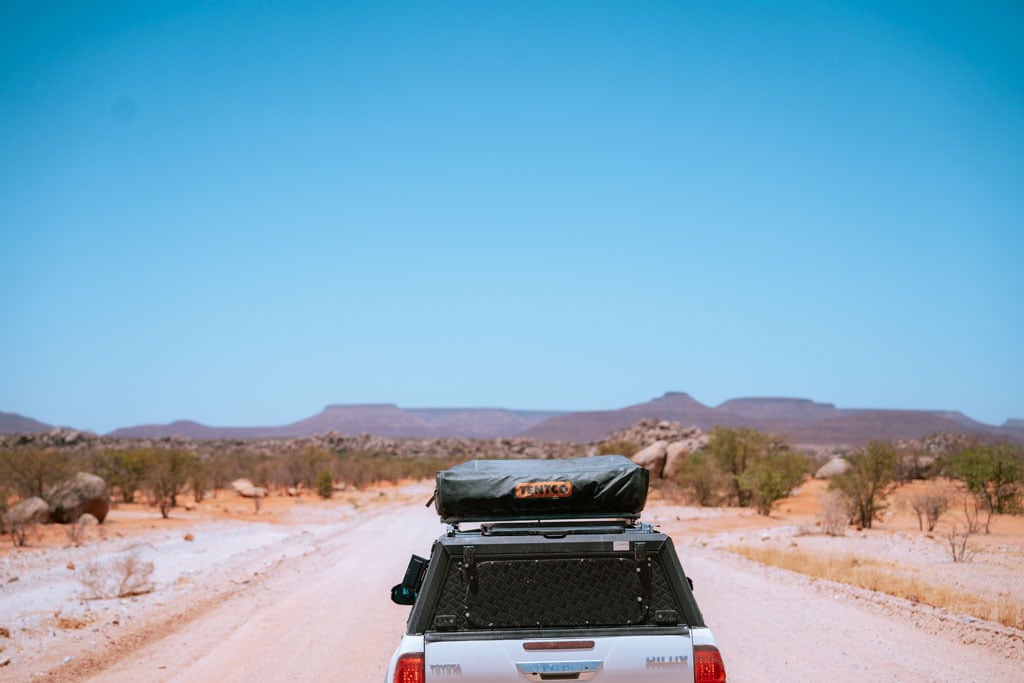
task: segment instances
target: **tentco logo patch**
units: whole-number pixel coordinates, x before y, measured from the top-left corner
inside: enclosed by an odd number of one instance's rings
[[[547,482],[529,482],[517,484],[515,490],[515,497],[519,499],[526,498],[563,498],[571,496],[573,489],[572,482],[568,481],[551,481]]]

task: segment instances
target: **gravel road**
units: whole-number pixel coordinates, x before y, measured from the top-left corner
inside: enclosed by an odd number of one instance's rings
[[[410,552],[427,556],[432,541],[442,529],[434,515],[419,505],[385,505],[344,529],[318,539],[316,551],[284,560],[231,592],[204,585],[196,586],[196,609],[169,611],[167,618],[51,676],[49,680],[148,681],[382,681],[388,659],[404,627],[409,608],[394,605],[388,600],[389,588],[400,579]],[[1023,631],[995,631],[984,623],[973,624],[853,590],[764,567],[699,544],[679,545],[685,568],[695,581],[697,598],[708,622],[716,631],[732,683],[779,681],[954,681],[977,680],[1024,681]]]

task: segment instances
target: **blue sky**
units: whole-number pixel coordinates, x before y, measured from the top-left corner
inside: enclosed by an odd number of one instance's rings
[[[1024,413],[1024,9],[1019,3],[710,3],[627,2],[4,3],[0,14],[0,409],[97,431],[186,417],[217,425],[281,424],[307,416],[329,403],[393,402],[406,406],[488,406],[573,409],[614,408],[679,389],[710,405],[737,396],[794,395],[854,407],[956,409],[993,424]]]

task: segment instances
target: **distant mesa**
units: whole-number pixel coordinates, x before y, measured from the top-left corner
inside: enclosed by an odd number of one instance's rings
[[[512,410],[496,408],[401,408],[394,404],[332,404],[313,416],[286,425],[262,427],[213,427],[186,420],[180,420],[167,424],[148,424],[114,430],[109,436],[125,438],[159,438],[173,436],[195,439],[253,439],[305,437],[332,431],[351,435],[366,434],[394,438],[456,437],[469,438],[494,438],[514,436],[534,425],[562,413],[555,411]]]
[[[464,438],[487,439],[517,437],[582,444],[593,443],[644,418],[671,421],[708,431],[719,425],[734,427],[744,426],[780,434],[794,444],[860,444],[872,439],[917,439],[939,432],[975,433],[1024,443],[1024,420],[1011,418],[998,427],[978,422],[958,411],[899,410],[866,408],[844,408],[803,398],[775,397],[747,397],[731,399],[711,408],[684,392],[674,391],[642,403],[609,410],[569,412],[488,408],[404,408],[392,403],[332,404],[312,416],[285,425],[232,427],[211,426],[190,420],[132,426],[114,430],[107,436],[127,438],[149,438],[181,437],[195,440],[300,438],[331,432],[354,436],[365,434],[389,438]],[[54,427],[13,413],[0,413],[0,434],[49,432]]]

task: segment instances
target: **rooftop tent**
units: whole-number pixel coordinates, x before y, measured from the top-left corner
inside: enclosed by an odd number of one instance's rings
[[[622,456],[609,455],[560,460],[473,460],[439,472],[436,479],[435,505],[438,513],[445,522],[572,518],[620,517],[636,518],[642,510],[646,501],[649,479],[648,471]]]

